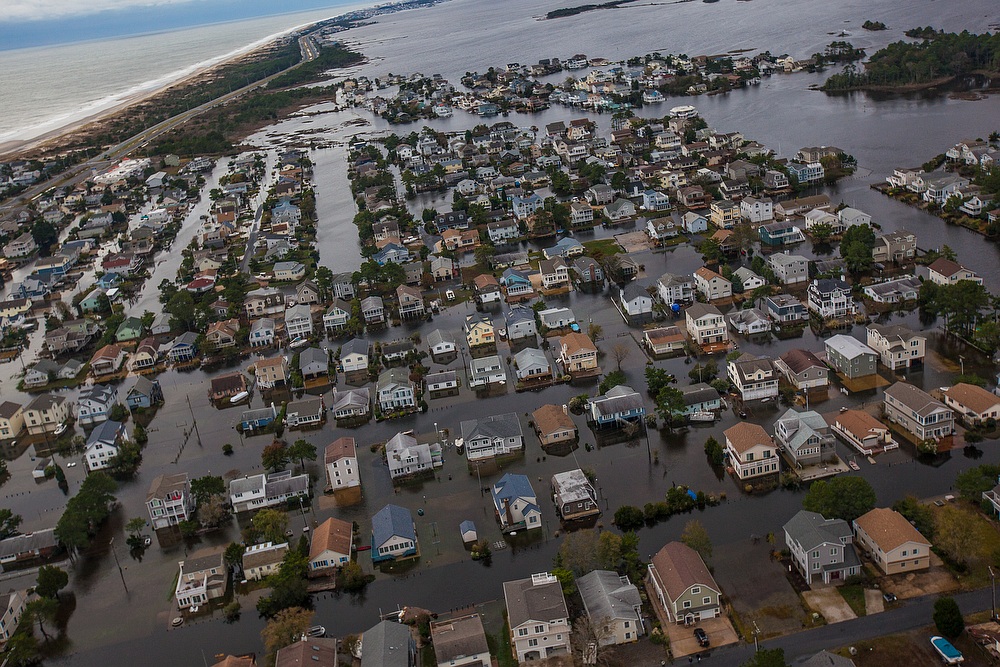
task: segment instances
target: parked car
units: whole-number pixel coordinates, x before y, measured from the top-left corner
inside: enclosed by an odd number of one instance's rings
[[[710,642],[706,632],[701,628],[694,628],[694,635],[696,639],[701,647],[708,647]]]
[[[897,597],[893,593],[889,592],[883,592],[882,596],[886,603],[893,603],[897,601]]]

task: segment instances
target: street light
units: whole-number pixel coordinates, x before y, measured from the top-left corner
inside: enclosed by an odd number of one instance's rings
[[[964,356],[959,356],[961,367],[961,373],[964,377]]]

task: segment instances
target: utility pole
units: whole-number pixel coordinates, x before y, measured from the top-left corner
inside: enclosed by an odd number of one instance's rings
[[[193,412],[189,396],[186,396],[186,398],[190,413],[191,413],[193,425],[198,443],[200,447],[204,447],[203,446],[197,424],[197,421]]]
[[[988,566],[989,573],[991,577],[992,603],[992,611],[991,620],[997,620],[996,597],[996,591],[995,572],[989,564]]]
[[[129,592],[124,577],[123,570],[118,559],[116,550],[114,546],[114,538],[112,537],[109,543],[113,553],[116,564],[118,568],[122,583],[127,595]]]
[[[759,652],[759,648],[758,637],[760,633],[759,627],[758,627],[756,622],[754,619],[753,624],[754,632],[753,630],[754,637],[755,653]]]

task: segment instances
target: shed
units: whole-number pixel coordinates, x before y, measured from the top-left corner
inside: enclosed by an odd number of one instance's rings
[[[463,542],[463,543],[468,544],[473,543],[478,541],[478,535],[476,527],[473,521],[469,520],[465,520],[460,525],[460,530]]]

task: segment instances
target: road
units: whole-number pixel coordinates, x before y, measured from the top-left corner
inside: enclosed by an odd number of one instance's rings
[[[937,595],[930,595],[901,602],[897,608],[869,617],[863,617],[800,632],[760,643],[761,648],[784,648],[786,661],[793,665],[823,650],[829,650],[888,635],[911,631],[932,624],[933,608]],[[723,647],[707,654],[700,663],[706,665],[731,666],[741,664],[753,656],[754,649],[752,643]],[[993,602],[990,587],[953,595],[964,615],[990,610]]]
[[[91,174],[92,170],[102,170],[138,148],[142,148],[158,137],[176,128],[204,112],[225,104],[248,92],[266,85],[275,78],[318,57],[320,50],[313,36],[313,32],[298,38],[302,59],[290,67],[167,119],[133,136],[110,148],[98,156],[73,167],[49,180],[34,185],[4,204],[3,208],[11,208],[35,198],[49,189],[62,185],[74,185]]]

